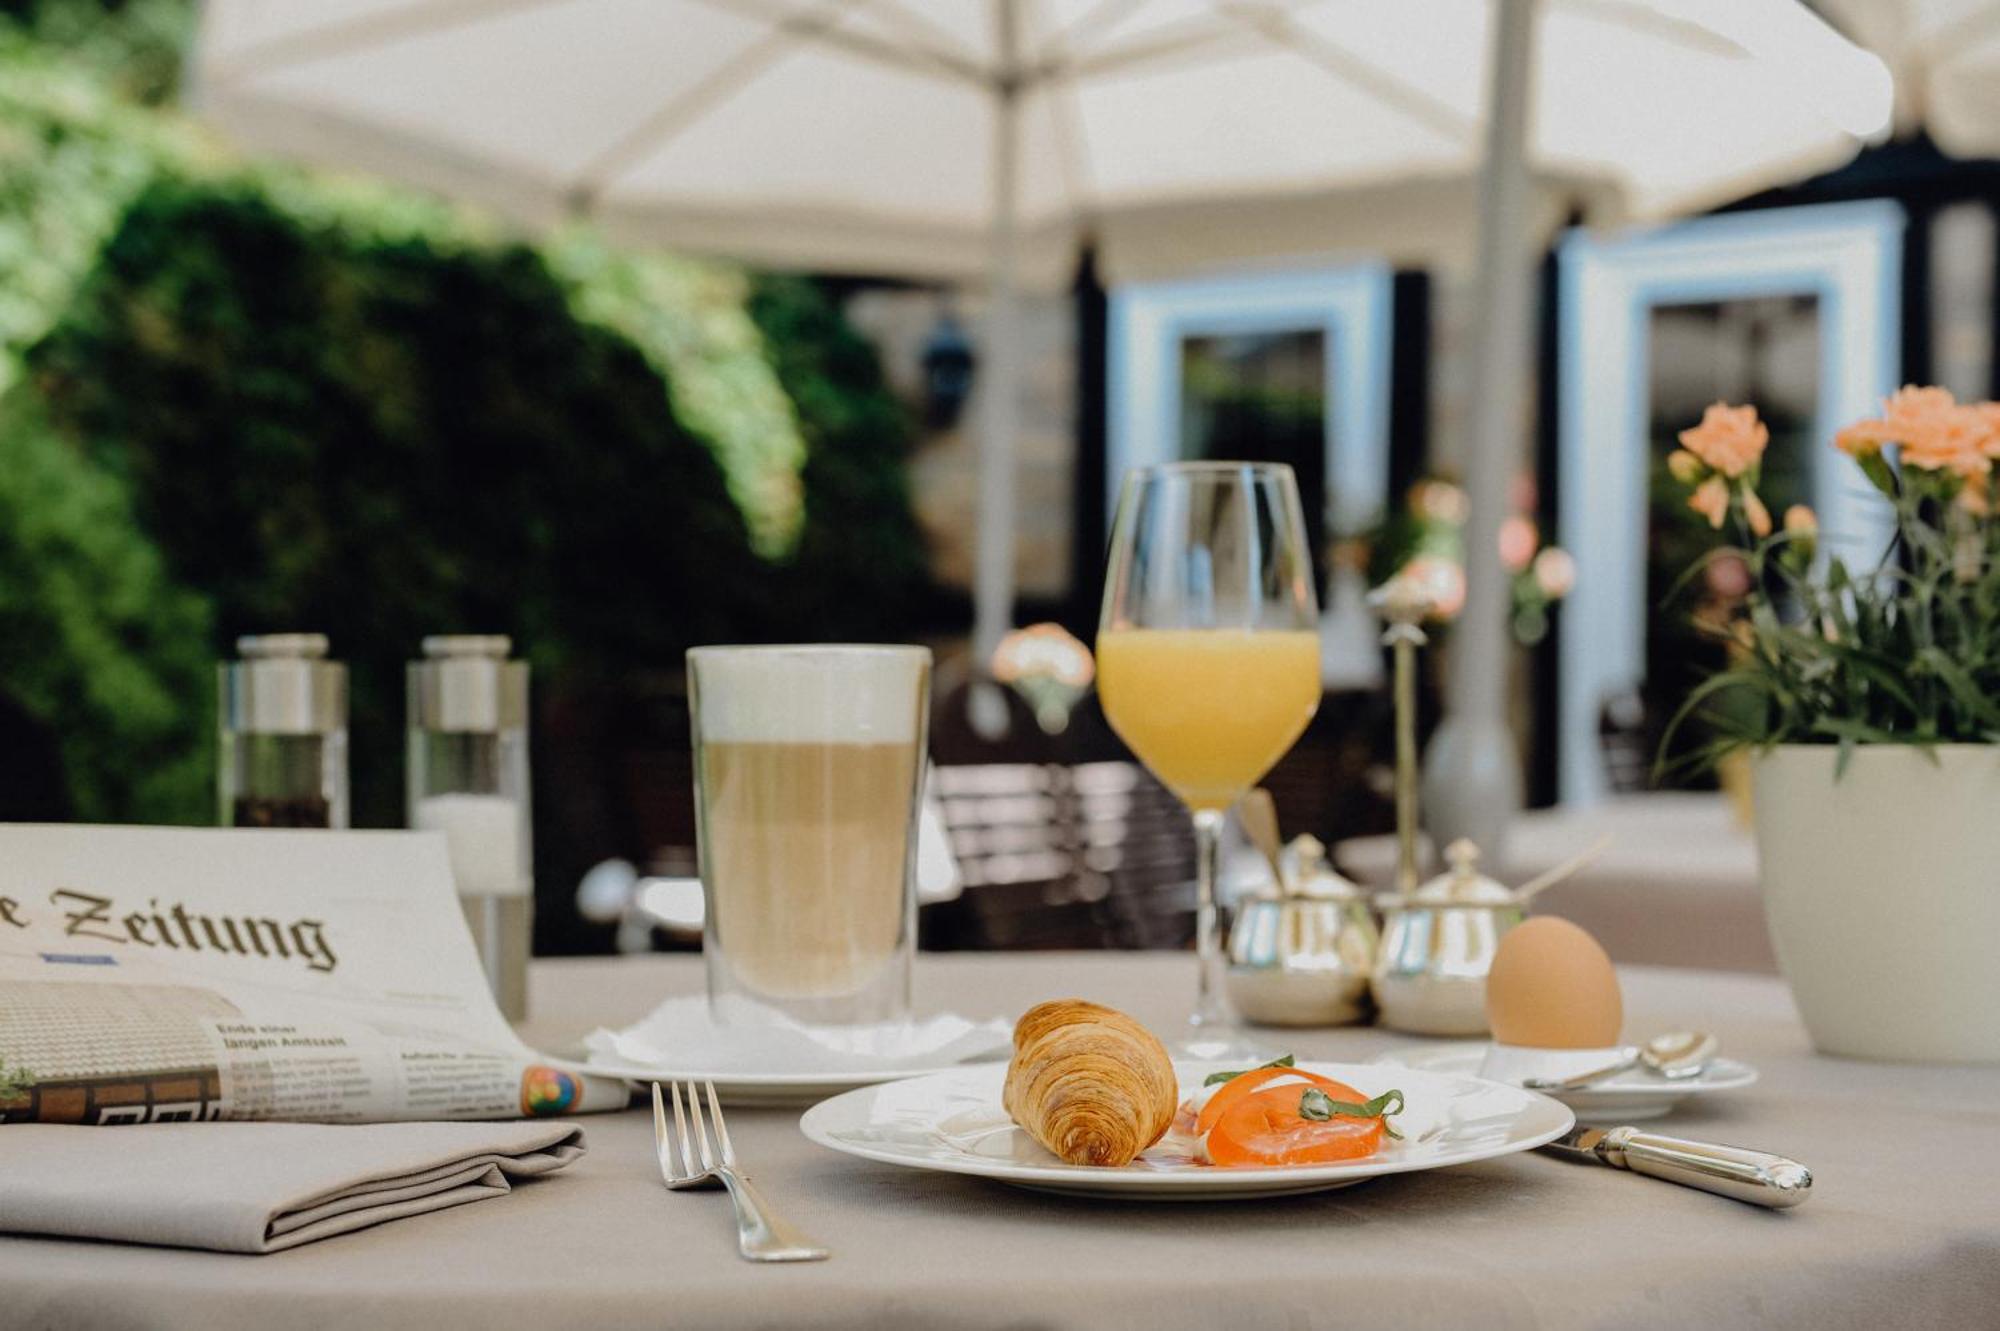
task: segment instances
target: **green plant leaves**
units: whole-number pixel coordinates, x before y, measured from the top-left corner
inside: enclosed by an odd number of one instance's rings
[[[1858,744],[1984,743],[2000,739],[2000,522],[1957,504],[1957,478],[1900,474],[1879,453],[1857,459],[1865,475],[1896,508],[1897,534],[1872,571],[1858,576],[1845,560],[1831,556],[1815,571],[1785,560],[1778,535],[1743,553],[1753,569],[1753,590],[1744,613],[1721,634],[1732,646],[1732,664],[1692,689],[1666,729],[1655,773],[1706,766],[1739,749],[1784,743],[1835,744],[1842,772]],[[1672,746],[1689,720],[1698,716],[1718,737],[1689,753],[1676,753]],[[1675,588],[1683,587],[1717,552],[1710,553]]]

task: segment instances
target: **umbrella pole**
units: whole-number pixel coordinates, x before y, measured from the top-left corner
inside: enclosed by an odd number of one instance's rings
[[[1452,636],[1446,712],[1427,754],[1424,801],[1435,845],[1469,836],[1493,860],[1503,860],[1506,828],[1521,804],[1520,756],[1507,717],[1506,692],[1512,648],[1508,629],[1512,577],[1498,559],[1498,538],[1518,460],[1527,349],[1532,343],[1528,233],[1528,118],[1539,0],[1497,0],[1486,149],[1479,190],[1478,298],[1472,426],[1466,472],[1469,505],[1465,534],[1467,601]]]
[[[1005,80],[995,87],[994,208],[987,290],[984,383],[980,393],[977,519],[974,600],[972,723],[979,732],[993,737],[1005,732],[1007,714],[995,688],[977,683],[989,674],[996,648],[1011,626],[1015,593],[1016,455],[1019,409],[1019,316],[1017,290],[1017,251],[1019,88]],[[1012,5],[1000,5],[1003,57],[1010,46]]]

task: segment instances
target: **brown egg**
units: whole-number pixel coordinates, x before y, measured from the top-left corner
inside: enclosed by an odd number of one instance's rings
[[[1499,944],[1487,982],[1486,1005],[1493,1038],[1502,1045],[1551,1049],[1591,1049],[1616,1045],[1623,1025],[1622,998],[1616,974],[1605,951],[1589,933],[1572,922],[1553,916],[1538,916],[1508,930]]]

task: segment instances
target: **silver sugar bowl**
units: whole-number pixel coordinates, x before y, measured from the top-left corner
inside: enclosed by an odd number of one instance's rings
[[[1380,938],[1364,890],[1332,870],[1323,844],[1311,836],[1300,836],[1286,848],[1277,866],[1282,880],[1239,902],[1228,942],[1225,986],[1232,1005],[1247,1020],[1264,1025],[1298,1027],[1348,1025],[1365,1019],[1370,979]]]
[[[1385,914],[1382,942],[1371,982],[1381,1025],[1404,1032],[1443,1036],[1473,1036],[1488,1032],[1485,1000],[1486,980],[1502,934],[1522,919],[1526,896],[1477,871],[1478,849],[1463,838],[1446,848],[1449,869],[1409,893],[1384,895],[1376,899]]]

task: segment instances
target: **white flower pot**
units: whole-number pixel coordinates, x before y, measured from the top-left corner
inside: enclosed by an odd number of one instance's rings
[[[2000,1062],[2000,746],[1952,745],[1935,748],[1935,764],[1920,749],[1898,746],[1859,746],[1838,781],[1834,746],[1781,746],[1755,761],[1755,807],[1763,896],[1774,948],[1814,1044],[1822,1053],[1886,1060],[1937,1062]]]

